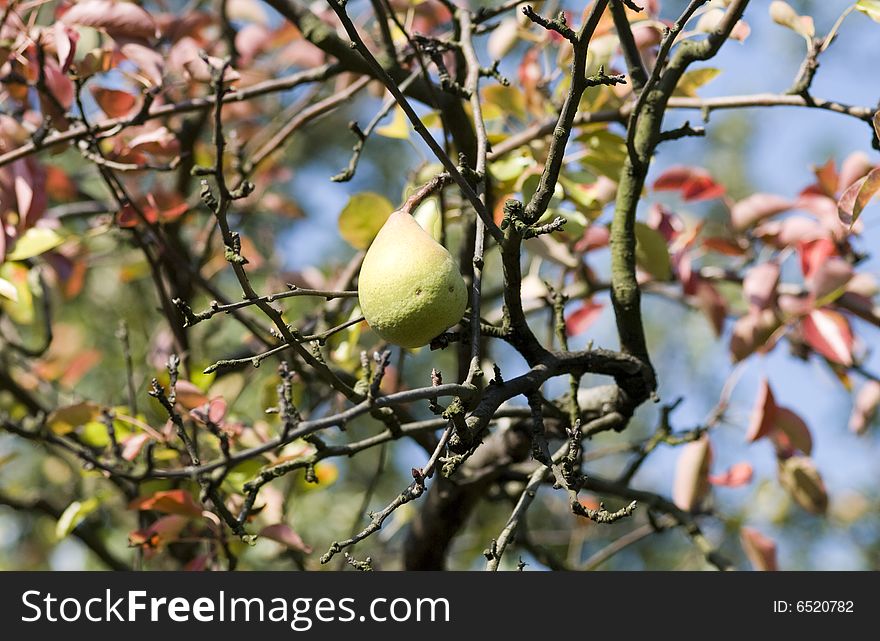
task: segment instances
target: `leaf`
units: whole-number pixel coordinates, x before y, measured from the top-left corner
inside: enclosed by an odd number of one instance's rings
[[[565,322],[566,332],[568,336],[575,336],[584,332],[597,320],[601,313],[604,306],[600,303],[589,300],[582,303],[580,307],[566,317]]]
[[[811,279],[817,270],[831,256],[838,254],[837,246],[830,238],[821,238],[798,243],[797,248],[800,258],[800,264],[805,280]]]
[[[0,295],[14,302],[18,302],[18,291],[16,287],[10,282],[4,278],[0,278]]]
[[[853,335],[848,321],[841,313],[825,308],[814,310],[802,320],[802,327],[805,340],[810,347],[818,353],[833,362],[848,366],[853,364],[852,350],[854,341]]]
[[[880,22],[880,0],[860,0],[855,4],[855,8],[869,17],[876,22]],[[878,138],[880,138],[880,133],[878,133]]]
[[[135,79],[148,88],[161,86],[163,77],[165,60],[161,54],[154,49],[135,42],[127,42],[120,47],[121,54],[138,68],[139,72]]]
[[[828,506],[828,496],[823,480],[814,463],[808,456],[794,456],[789,458],[779,461],[778,471],[780,483],[788,492],[794,501],[804,509],[815,514],[824,514]]]
[[[782,0],[774,0],[771,4],[769,10],[771,18],[777,23],[794,31],[809,40],[815,35],[815,29],[812,17],[808,16],[800,16],[792,7]]]
[[[122,442],[122,458],[129,461],[133,461],[138,455],[146,443],[150,441],[150,435],[145,433],[133,434]]]
[[[183,407],[188,410],[192,410],[195,408],[208,403],[209,399],[207,395],[198,387],[192,382],[185,380],[179,380],[175,387],[176,401]]]
[[[752,411],[746,437],[746,442],[753,442],[769,435],[774,431],[777,408],[772,390],[767,379],[763,377],[759,389]]]
[[[784,407],[777,407],[775,413],[773,421],[774,432],[772,437],[779,453],[784,456],[792,456],[796,450],[808,456],[811,455],[813,446],[811,433],[806,423],[793,411]]]
[[[826,259],[813,273],[806,281],[807,286],[816,301],[815,306],[824,306],[834,301],[844,293],[847,285],[854,276],[853,266],[846,260],[835,255]]]
[[[661,233],[640,222],[635,222],[636,248],[636,260],[641,267],[659,281],[667,281],[671,279],[672,273],[671,261],[666,241]]]
[[[46,420],[47,426],[56,434],[61,435],[66,434],[89,422],[97,420],[100,416],[101,410],[100,406],[92,402],[86,401],[59,408],[51,412]]]
[[[697,89],[711,81],[721,73],[721,69],[707,67],[689,71],[684,73],[673,91],[672,96],[679,97],[697,97]]]
[[[195,501],[190,493],[182,489],[158,491],[151,495],[137,498],[128,505],[128,509],[144,511],[150,510],[170,514],[196,517],[202,514],[204,508]]]
[[[52,229],[43,227],[32,227],[24,232],[16,241],[13,251],[7,255],[7,260],[16,261],[20,261],[37,256],[45,252],[55,248],[62,244],[64,240],[57,232]]]
[[[16,291],[14,300],[8,297],[1,298],[2,309],[13,322],[22,325],[30,325],[35,319],[34,303],[29,281],[29,270],[24,264],[12,262],[0,263],[0,277],[13,286]]]
[[[526,119],[526,102],[523,93],[515,86],[505,86],[497,84],[487,86],[482,90],[481,95],[483,102],[497,106],[502,113],[513,116],[521,120]]]
[[[393,111],[393,117],[390,123],[381,127],[376,128],[376,133],[382,136],[390,138],[406,140],[410,137],[409,128],[409,121],[401,107],[397,106]]]
[[[866,205],[880,190],[880,167],[876,167],[865,176],[854,183],[845,190],[838,202],[838,214],[842,223],[851,227],[858,219]]]
[[[696,201],[714,199],[722,196],[725,192],[724,187],[713,180],[708,172],[699,168],[684,166],[674,166],[663,172],[655,181],[652,188],[656,191],[680,191],[683,199],[687,201]]]
[[[695,295],[698,306],[709,321],[715,333],[716,337],[720,337],[723,331],[725,321],[727,317],[728,307],[727,302],[712,282],[698,276],[696,279],[695,290]]]
[[[730,350],[735,362],[741,361],[758,350],[772,349],[775,342],[767,343],[781,323],[775,311],[771,309],[759,310],[752,308],[749,313],[739,318],[734,324],[730,342]]]
[[[741,462],[733,465],[727,470],[721,474],[708,476],[708,481],[713,485],[733,488],[742,486],[747,484],[752,480],[753,474],[753,469],[752,465],[746,462]]]
[[[305,554],[310,554],[313,548],[304,542],[298,533],[285,522],[266,526],[259,532],[259,536],[275,541],[284,545],[291,549],[299,551]]]
[[[750,306],[758,310],[763,310],[772,306],[776,299],[777,288],[780,276],[780,265],[772,260],[758,265],[748,270],[743,281],[743,293]]]
[[[869,425],[874,419],[880,406],[880,382],[873,380],[868,380],[861,388],[857,394],[851,416],[849,422],[849,428],[857,434],[861,434],[865,433]]]
[[[100,506],[100,501],[96,496],[83,501],[74,501],[66,508],[57,521],[55,534],[57,539],[62,539],[69,535],[87,516],[93,512]]]
[[[106,115],[112,118],[122,117],[128,115],[135,107],[137,100],[135,96],[128,92],[108,88],[92,86],[90,90],[97,104]]]
[[[708,474],[712,457],[711,445],[708,436],[704,434],[701,438],[683,446],[676,465],[672,494],[673,501],[681,510],[692,511],[697,508],[709,489]]]
[[[495,60],[501,60],[508,54],[518,41],[519,23],[518,18],[511,16],[503,19],[491,33],[487,42],[487,51],[490,57]]]
[[[581,163],[599,175],[615,182],[620,179],[620,174],[628,153],[625,139],[617,134],[609,131],[604,127],[600,129],[588,129],[578,136],[577,140],[585,146],[585,153],[580,159]]]
[[[776,545],[774,541],[752,528],[743,526],[740,531],[740,540],[744,551],[754,569],[760,571],[778,571]]]
[[[843,189],[851,185],[859,179],[867,175],[874,167],[874,166],[867,154],[861,151],[856,151],[847,156],[842,164],[837,183],[830,195],[833,197],[839,189]]]
[[[179,515],[168,515],[159,518],[145,528],[131,532],[128,537],[129,545],[133,547],[142,547],[150,549],[157,549],[170,542],[176,541],[190,520],[186,517]]]
[[[62,15],[61,20],[67,24],[87,26],[103,30],[116,40],[132,39],[139,40],[147,40],[157,36],[157,26],[150,14],[136,4],[127,2],[116,2],[112,0],[86,0],[73,6]]]
[[[738,230],[744,230],[767,218],[786,211],[794,206],[793,202],[778,195],[763,193],[757,193],[739,201],[731,208],[730,215],[733,227]]]
[[[367,249],[387,219],[393,211],[393,206],[389,200],[379,194],[371,192],[364,192],[351,196],[339,216],[338,225],[341,236],[356,249]]]

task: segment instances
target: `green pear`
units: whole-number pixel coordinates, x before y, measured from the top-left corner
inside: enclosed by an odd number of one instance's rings
[[[390,215],[368,249],[360,271],[358,288],[360,307],[369,326],[386,341],[408,348],[424,346],[448,328],[461,320],[467,304],[467,288],[452,255],[429,235],[407,211],[396,211]]]

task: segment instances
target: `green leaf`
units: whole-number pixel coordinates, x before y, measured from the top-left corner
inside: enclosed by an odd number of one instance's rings
[[[59,408],[50,413],[46,421],[47,426],[56,434],[61,435],[66,434],[85,424],[96,420],[100,415],[100,407],[96,404],[88,401],[74,404]]]
[[[0,278],[0,295],[14,302],[18,302],[18,292],[16,287],[12,283],[5,279]]]
[[[502,183],[506,183],[516,181],[523,173],[527,168],[535,164],[532,158],[525,156],[509,156],[493,162],[489,165],[489,170],[493,178]]]
[[[581,163],[589,169],[614,181],[618,181],[627,155],[626,140],[620,136],[609,131],[604,127],[600,129],[587,130],[576,138],[586,147],[586,154],[580,159]]]
[[[442,228],[441,213],[436,198],[430,198],[419,205],[413,213],[414,218],[419,225],[429,233],[435,241],[440,241]]]
[[[0,278],[14,288],[15,292],[11,297],[8,292],[4,292],[4,298],[0,300],[0,306],[12,321],[20,325],[29,325],[34,321],[35,315],[33,303],[33,295],[30,288],[29,279],[29,271],[27,267],[20,263],[7,262],[0,266]]]
[[[57,247],[65,241],[54,229],[33,227],[24,232],[22,236],[18,237],[13,251],[7,256],[7,260],[19,261],[34,257]]]
[[[877,22],[880,22],[880,0],[860,0],[856,3],[855,8]]]
[[[409,121],[401,107],[397,106],[394,110],[392,121],[388,124],[376,129],[376,133],[385,137],[404,140],[409,139]]]
[[[495,106],[503,113],[514,116],[521,120],[526,119],[526,105],[525,98],[522,92],[513,86],[505,86],[497,84],[488,86],[481,91],[482,99],[485,104]]]
[[[672,275],[671,262],[666,241],[660,232],[640,222],[635,222],[635,232],[637,241],[636,248],[636,259],[639,265],[656,279],[662,281],[669,280]]]
[[[722,72],[716,68],[707,67],[689,71],[683,74],[676,87],[672,95],[679,97],[697,97],[696,91],[719,75]]]
[[[351,245],[357,249],[366,249],[371,243],[387,219],[393,211],[393,206],[389,200],[379,194],[371,192],[364,192],[352,196],[340,214],[338,224],[341,236]]]
[[[100,503],[99,498],[93,497],[83,501],[75,501],[66,508],[58,520],[56,526],[56,538],[62,539],[69,535],[85,518],[99,507]]]

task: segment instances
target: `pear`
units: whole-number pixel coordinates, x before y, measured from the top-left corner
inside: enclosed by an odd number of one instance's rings
[[[368,249],[360,271],[358,288],[360,307],[369,326],[386,341],[408,348],[421,347],[462,319],[467,303],[467,288],[452,255],[429,235],[407,211],[396,211],[390,215]]]

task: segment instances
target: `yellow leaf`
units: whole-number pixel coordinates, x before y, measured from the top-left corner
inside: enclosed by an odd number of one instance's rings
[[[385,137],[405,140],[409,138],[409,121],[401,107],[397,106],[394,110],[392,121],[387,125],[380,127],[375,130],[377,134]]]
[[[47,425],[55,434],[62,435],[68,433],[85,424],[97,420],[100,414],[100,408],[97,404],[86,401],[59,408],[50,413],[47,419]]]
[[[672,95],[679,97],[697,97],[696,90],[712,80],[721,73],[719,69],[707,67],[693,70],[683,74]]]
[[[19,261],[34,257],[55,248],[65,241],[54,229],[33,227],[24,232],[24,234],[17,238],[13,251],[7,255],[7,260],[15,261]]]
[[[368,247],[393,210],[393,206],[389,200],[379,194],[371,192],[363,192],[352,196],[340,214],[338,224],[341,236],[350,244],[357,249],[364,249]]]

